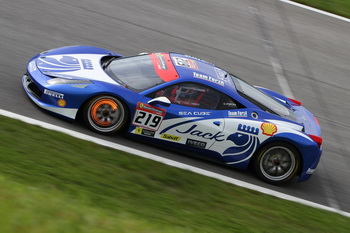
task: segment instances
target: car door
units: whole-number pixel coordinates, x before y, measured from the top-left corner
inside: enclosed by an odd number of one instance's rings
[[[248,160],[254,153],[259,147],[261,143],[261,128],[262,123],[258,118],[256,111],[248,108],[244,108],[240,109],[224,110],[223,113],[225,121],[225,127],[222,134],[226,135],[226,140],[215,144],[215,145],[212,149],[216,151],[221,154],[225,163],[232,164],[236,164],[241,163]]]
[[[222,134],[224,127],[224,121],[222,111],[216,109],[220,101],[220,93],[212,88],[202,85],[194,83],[180,83],[159,90],[145,97],[138,105],[132,123],[135,127],[132,133],[155,138],[169,142],[205,149],[209,149],[214,143],[226,140],[225,135]],[[169,101],[168,103],[156,100],[161,97]]]

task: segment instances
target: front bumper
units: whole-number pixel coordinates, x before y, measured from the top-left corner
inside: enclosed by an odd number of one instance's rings
[[[58,95],[48,94],[51,93],[56,93],[45,88],[43,87],[39,88],[39,84],[36,84],[28,74],[25,74],[22,78],[22,84],[24,88],[24,89],[31,100],[40,107],[44,109],[70,119],[75,119],[78,111],[78,109],[74,108],[65,108],[66,102],[65,100]]]

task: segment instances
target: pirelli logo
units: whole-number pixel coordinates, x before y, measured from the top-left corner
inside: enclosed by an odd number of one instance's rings
[[[160,138],[161,138],[173,141],[180,141],[181,139],[181,137],[168,134],[163,133]]]
[[[46,89],[44,89],[44,94],[50,96],[57,98],[62,99],[64,98],[64,94],[53,91]]]

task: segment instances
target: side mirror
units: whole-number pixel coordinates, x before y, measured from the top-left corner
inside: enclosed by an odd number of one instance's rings
[[[155,98],[151,100],[150,100],[147,102],[148,104],[153,105],[157,104],[167,107],[171,105],[171,104],[170,100],[166,97],[158,97],[156,98]]]

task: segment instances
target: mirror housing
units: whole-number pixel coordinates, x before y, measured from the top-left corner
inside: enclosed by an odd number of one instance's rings
[[[171,104],[170,100],[166,97],[162,96],[163,97],[158,97],[150,100],[147,102],[148,104],[153,105],[157,104],[168,107],[168,106],[172,105]]]

